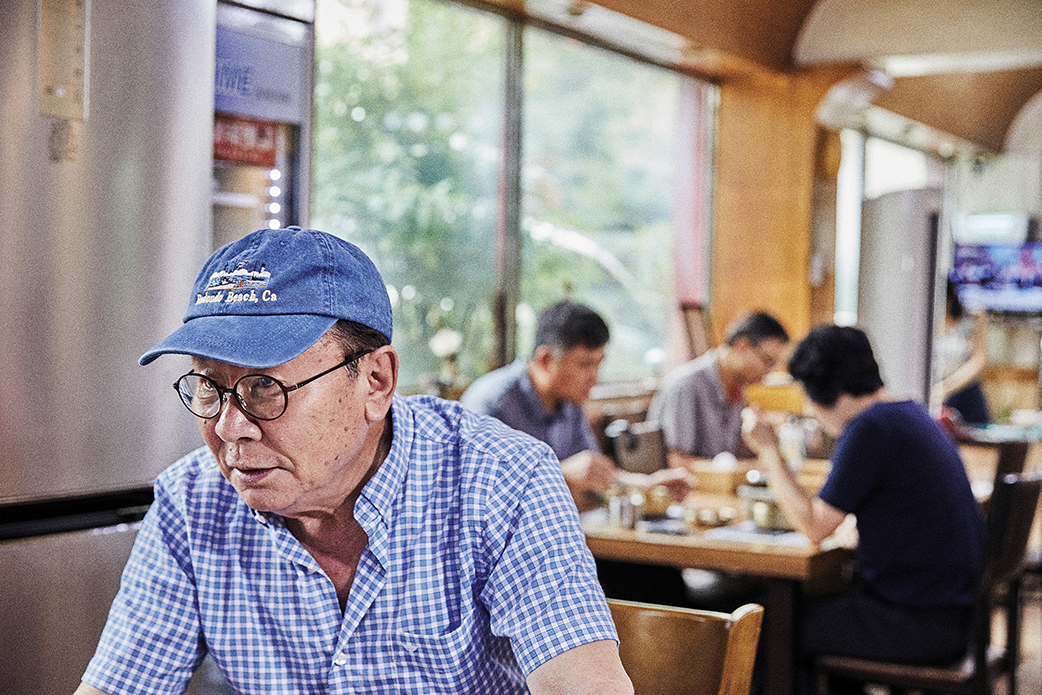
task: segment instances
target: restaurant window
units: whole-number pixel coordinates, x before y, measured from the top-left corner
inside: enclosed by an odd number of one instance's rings
[[[601,374],[603,380],[638,379],[661,367],[671,296],[673,244],[670,222],[679,85],[680,75],[542,30],[531,29],[525,34],[524,81],[521,312],[522,320],[565,296],[593,307],[606,318],[612,332]],[[535,326],[521,324],[518,332],[519,354],[530,354]]]
[[[601,380],[639,379],[662,367],[671,302],[673,234],[669,213],[675,200],[673,151],[679,138],[696,136],[681,131],[677,102],[682,83],[699,83],[674,72],[490,12],[435,0],[317,0],[312,225],[356,243],[372,256],[387,283],[395,314],[394,343],[402,357],[401,390],[450,392],[500,364],[494,297],[504,282],[516,282],[509,355],[526,356],[531,352],[536,314],[564,297],[588,304],[604,315],[613,329]],[[520,202],[513,214],[517,247],[512,272],[497,271],[497,228],[502,243],[503,220],[510,216],[502,163],[518,160]],[[521,95],[519,139],[503,123],[508,86]]]

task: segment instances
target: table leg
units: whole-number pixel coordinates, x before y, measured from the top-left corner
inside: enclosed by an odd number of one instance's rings
[[[1017,673],[1020,662],[1021,651],[1020,647],[1021,627],[1021,580],[1018,575],[1008,583],[1005,601],[1005,610],[1007,625],[1006,656],[1006,667],[1008,671],[1008,695],[1017,695]]]
[[[800,594],[800,583],[795,581],[771,577],[767,582],[763,628],[765,635],[764,648],[765,679],[763,685],[763,695],[796,695],[796,665],[798,637],[798,605]]]

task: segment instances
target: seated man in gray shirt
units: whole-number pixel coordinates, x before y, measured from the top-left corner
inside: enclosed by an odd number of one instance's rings
[[[752,455],[741,438],[741,414],[745,404],[745,388],[761,381],[777,364],[785,352],[790,337],[778,320],[766,313],[758,312],[745,315],[729,326],[724,344],[674,369],[666,376],[651,402],[648,419],[662,427],[666,445],[669,450],[701,458],[712,458],[723,452],[730,452],[740,457],[748,457]]]

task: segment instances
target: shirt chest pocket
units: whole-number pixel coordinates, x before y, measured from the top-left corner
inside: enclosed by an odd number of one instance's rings
[[[487,634],[475,622],[474,612],[470,611],[461,617],[461,621],[444,632],[422,632],[414,630],[398,630],[394,636],[393,650],[400,693],[427,693],[434,692],[455,693],[469,691],[476,673],[481,670],[481,662],[485,658]]]

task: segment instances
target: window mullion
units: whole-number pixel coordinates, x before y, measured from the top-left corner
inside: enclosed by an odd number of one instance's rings
[[[506,24],[506,34],[504,44],[504,107],[502,119],[502,151],[498,188],[495,262],[496,292],[493,308],[495,332],[495,366],[503,366],[516,357],[516,326],[515,315],[520,293],[521,260],[520,219],[521,191],[521,157],[523,54],[523,25],[520,21],[510,20]]]

